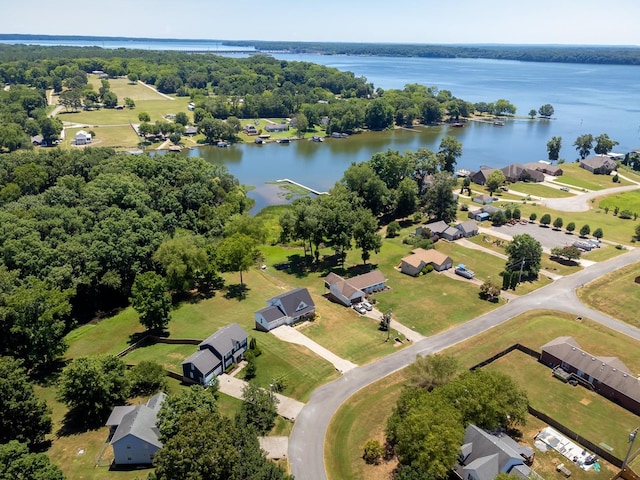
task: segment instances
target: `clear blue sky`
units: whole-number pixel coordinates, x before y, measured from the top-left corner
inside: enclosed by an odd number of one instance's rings
[[[310,41],[335,41],[410,43],[487,43],[639,45],[640,0],[445,0],[400,1],[396,0],[276,0],[270,1],[242,0],[132,0],[85,1],[51,0],[14,0],[3,2],[1,33],[120,36],[161,38],[236,39]]]

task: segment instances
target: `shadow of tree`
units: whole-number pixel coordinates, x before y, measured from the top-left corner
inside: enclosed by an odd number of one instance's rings
[[[55,432],[59,437],[70,436],[87,432],[97,430],[103,426],[107,417],[107,411],[103,414],[95,416],[88,415],[84,412],[71,409],[67,412],[64,417],[60,428]]]
[[[226,288],[226,292],[224,296],[227,299],[237,299],[239,302],[245,299],[247,294],[251,289],[245,284],[229,284]]]

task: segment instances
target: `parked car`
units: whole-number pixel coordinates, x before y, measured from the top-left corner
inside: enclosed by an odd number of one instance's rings
[[[355,304],[354,306],[353,304],[353,309],[357,312],[362,315],[366,314],[367,311],[366,310],[361,304]]]
[[[455,273],[465,278],[470,279],[474,278],[475,275],[474,272],[466,268],[467,267],[463,264],[459,264],[455,269]]]
[[[586,241],[592,245],[592,246],[596,248],[600,248],[601,246],[600,240],[598,239],[592,238],[594,239],[589,239]]]
[[[373,307],[369,302],[366,301],[362,301],[360,305],[368,311],[372,311]]]
[[[567,187],[561,187],[560,190],[565,192],[569,192],[569,188]]]
[[[585,251],[591,251],[596,246],[588,241],[574,241],[573,246]]]

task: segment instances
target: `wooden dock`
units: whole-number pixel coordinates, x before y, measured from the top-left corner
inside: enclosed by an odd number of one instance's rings
[[[295,185],[308,191],[316,195],[328,195],[328,192],[321,192],[319,191],[302,184],[287,178],[283,179],[280,179],[275,182],[280,183],[288,183],[294,185]]]

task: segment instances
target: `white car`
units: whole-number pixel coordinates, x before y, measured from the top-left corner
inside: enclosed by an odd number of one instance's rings
[[[368,311],[372,311],[373,307],[369,302],[365,301],[364,301],[359,304],[364,308],[364,309]]]
[[[353,304],[353,309],[357,312],[362,315],[366,314],[367,311],[366,310],[361,304],[355,304],[354,306]]]

